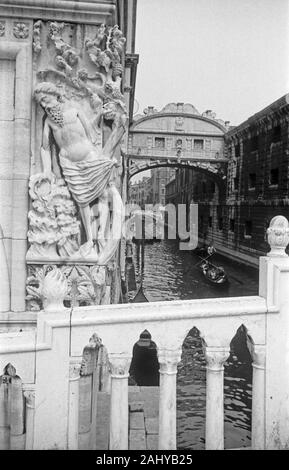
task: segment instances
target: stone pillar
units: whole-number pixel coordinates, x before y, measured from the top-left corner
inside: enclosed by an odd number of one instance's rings
[[[81,358],[76,358],[78,359],[70,361],[69,370],[69,401],[68,424],[68,450],[77,450],[78,448],[79,417],[79,384],[81,364]]]
[[[266,347],[263,345],[254,345],[253,350],[253,364],[252,362],[253,370],[252,397],[252,449],[257,450],[263,450],[265,447],[265,367]]]
[[[30,142],[31,124],[32,61],[32,47],[33,23],[31,19],[26,18],[22,20],[20,11],[17,19],[7,17],[1,22],[0,53],[0,92],[1,100],[0,123],[0,147],[1,151],[0,164],[1,179],[0,184],[0,221],[4,235],[3,240],[8,264],[10,280],[11,300],[10,310],[15,311],[25,311],[26,281],[26,264],[25,259],[27,248],[28,181],[29,177],[31,148]]]
[[[7,257],[6,253],[3,238],[4,237],[1,225],[0,226],[0,276],[1,280],[0,287],[0,312],[6,312],[10,310],[10,287]]]
[[[128,380],[129,374],[128,374],[132,356],[119,354],[109,354],[109,359],[111,370],[111,395],[110,418],[110,425],[109,448],[111,450],[128,450]]]
[[[206,450],[220,450],[224,449],[224,363],[228,357],[230,352],[230,348],[216,347],[205,347],[205,354],[207,366],[206,381]]]
[[[24,394],[26,406],[26,419],[25,423],[26,431],[25,450],[33,450],[33,445],[34,423],[35,400],[35,390],[31,388],[31,385],[28,385],[24,387]]]
[[[159,450],[172,450],[176,449],[176,386],[177,366],[181,359],[181,349],[174,350],[164,349],[160,349],[158,352],[158,358],[160,366],[160,384],[159,407]]]
[[[289,369],[289,275],[289,258],[284,251],[289,241],[289,224],[286,218],[281,215],[273,218],[267,231],[269,243],[271,250],[266,257],[260,258],[260,295],[266,298],[268,311],[266,318],[266,347],[265,402],[265,419],[266,427],[265,446],[266,450],[289,449],[289,443]]]

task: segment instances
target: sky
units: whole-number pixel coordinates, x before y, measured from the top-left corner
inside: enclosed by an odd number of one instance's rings
[[[153,105],[160,111],[168,102],[191,102],[201,113],[209,108],[217,113],[217,118],[230,121],[232,125],[237,125],[289,91],[289,0],[138,0],[137,9],[136,48],[135,52],[139,54],[139,62],[137,74],[135,112],[140,113],[149,105]]]

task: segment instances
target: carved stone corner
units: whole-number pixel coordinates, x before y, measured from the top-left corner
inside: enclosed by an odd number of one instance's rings
[[[180,349],[173,350],[171,349],[158,349],[158,359],[160,367],[160,374],[163,374],[172,375],[177,373],[177,368],[178,364],[181,360],[182,350]]]
[[[267,256],[270,257],[287,257],[285,250],[289,242],[289,223],[287,219],[283,216],[276,216],[271,220],[269,228],[267,230],[267,238],[271,249]]]

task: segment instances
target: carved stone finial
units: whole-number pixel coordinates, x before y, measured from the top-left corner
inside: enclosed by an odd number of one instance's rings
[[[42,286],[41,293],[43,300],[43,304],[45,312],[51,311],[53,312],[61,310],[64,308],[63,303],[68,291],[68,285],[67,280],[63,273],[55,266],[45,277],[42,282]]]
[[[177,366],[181,359],[182,350],[180,349],[175,350],[165,349],[158,349],[158,359],[160,366],[160,374],[162,374],[173,375],[177,373]]]
[[[223,370],[223,367],[225,362],[229,356],[230,352],[230,348],[212,347],[205,347],[206,368],[212,371],[219,372]]]
[[[271,220],[269,228],[267,230],[267,234],[268,242],[272,250],[266,256],[273,257],[285,257],[288,255],[284,252],[289,242],[289,223],[287,219],[283,216],[276,216]]]

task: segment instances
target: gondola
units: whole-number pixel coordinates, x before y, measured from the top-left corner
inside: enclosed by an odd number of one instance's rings
[[[149,302],[144,293],[143,292],[143,288],[141,284],[135,296],[131,301],[131,303],[140,303]]]
[[[131,303],[140,303],[149,302],[143,291],[143,287],[144,269],[144,240],[142,240],[141,247],[141,269],[140,284],[136,294],[132,300],[131,299]]]
[[[228,278],[225,271],[223,267],[219,266],[215,266],[215,265],[206,260],[203,260],[200,265],[200,269],[206,280],[211,284],[219,287],[224,286],[222,287],[228,286],[229,282]]]

